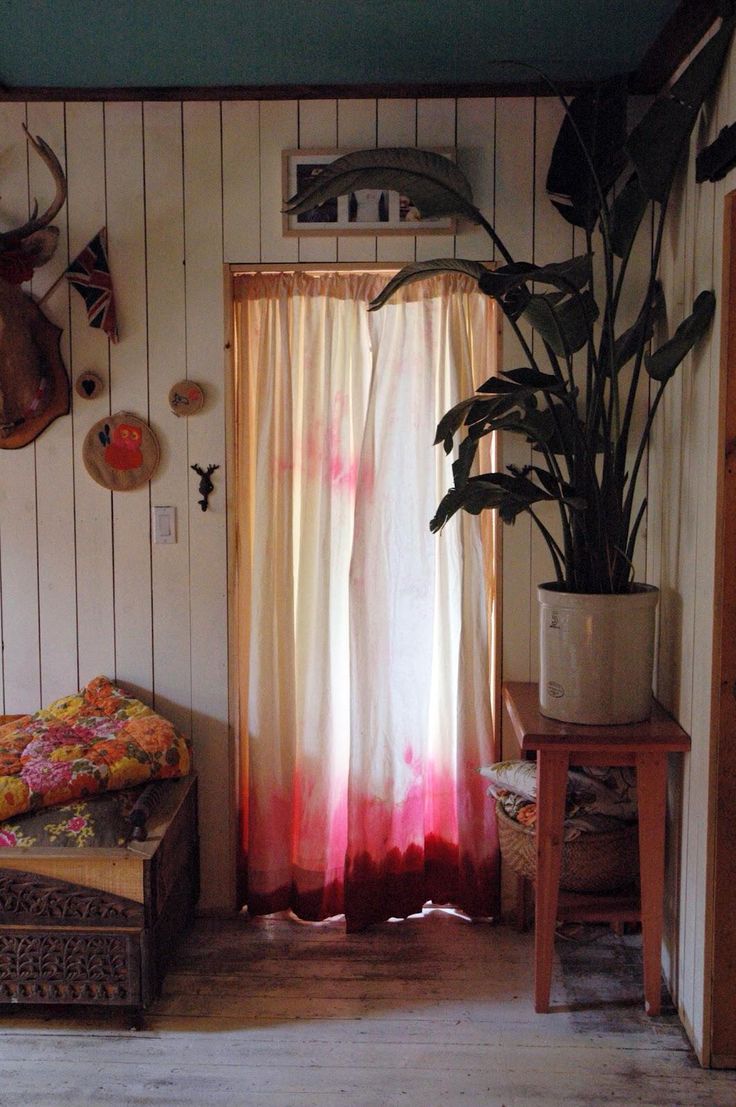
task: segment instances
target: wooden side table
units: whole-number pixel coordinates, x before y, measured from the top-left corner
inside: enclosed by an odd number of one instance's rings
[[[568,769],[571,765],[634,766],[637,774],[639,819],[640,903],[633,916],[641,919],[645,1008],[648,1015],[658,1015],[661,1003],[661,950],[663,898],[667,754],[690,750],[690,738],[656,700],[651,718],[645,722],[606,727],[563,723],[543,717],[538,710],[538,684],[511,682],[504,684],[504,701],[523,753],[535,750],[537,757],[537,855],[535,925],[535,1011],[548,1012],[556,921],[558,912],[564,817]],[[598,917],[605,917],[605,911],[598,911]]]

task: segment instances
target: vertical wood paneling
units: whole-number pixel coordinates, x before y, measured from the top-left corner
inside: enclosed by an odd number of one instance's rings
[[[457,101],[457,162],[471,184],[475,205],[492,224],[495,218],[495,99],[483,98],[464,98]],[[495,247],[483,229],[466,222],[460,222],[456,237],[456,256],[481,261],[495,260]]]
[[[73,417],[77,588],[77,616],[79,680],[82,685],[98,674],[113,676],[116,670],[112,538],[112,494],[90,478],[81,459],[81,450],[88,431],[98,420],[111,413],[109,359],[109,344],[103,331],[89,327],[84,300],[74,291],[71,295],[69,332],[70,342],[69,371],[73,381],[82,371],[93,371],[103,380],[103,388],[95,399],[82,399],[72,391]],[[75,102],[66,105],[69,244],[69,258],[74,259],[106,222],[104,111],[102,103]]]
[[[259,262],[261,258],[260,239],[260,171],[259,106],[256,101],[223,101],[222,106],[223,206],[223,227],[224,255],[226,263]],[[176,162],[171,165],[172,172],[176,170]]]
[[[128,411],[142,419],[149,420],[149,395],[147,361],[147,313],[145,259],[145,222],[143,180],[142,107],[140,103],[112,103],[105,106],[108,244],[110,265],[116,288],[120,342],[111,346],[110,397],[112,412]],[[116,676],[127,686],[149,699],[153,685],[153,662],[151,596],[152,585],[150,527],[151,484],[129,492],[113,494],[113,545],[115,602]]]
[[[416,101],[409,99],[379,99],[377,105],[377,146],[416,146]],[[377,261],[398,262],[414,261],[415,257],[416,240],[414,236],[406,235],[382,235],[376,237],[376,257]]]
[[[39,625],[42,703],[55,699],[77,684],[76,598],[73,440],[71,419],[56,419],[35,444],[38,563]],[[64,113],[61,102],[29,105],[28,124],[32,134],[41,134],[54,150],[63,167],[65,163]],[[62,209],[57,223],[60,233],[57,249],[51,261],[34,275],[33,294],[41,297],[66,267],[68,250],[67,220]],[[44,305],[44,312],[50,320],[63,329],[61,348],[65,364],[69,366],[69,289],[63,280]],[[54,186],[47,168],[34,154],[30,161],[30,194],[38,200],[40,212],[44,210],[53,195]]]
[[[375,100],[340,99],[338,103],[337,134],[338,149],[373,148],[377,143],[377,112]],[[376,260],[376,236],[349,235],[338,238],[338,262],[372,262]]]
[[[37,523],[36,502],[36,447],[31,445],[21,449],[0,451],[0,572],[2,583],[3,676],[5,695],[5,710],[10,713],[36,709],[41,703],[40,645],[39,639]],[[27,116],[23,104],[5,104],[0,115],[0,148],[2,152],[0,200],[4,230],[19,225],[29,217],[29,204],[26,141],[21,126]]]
[[[690,591],[690,603],[682,606],[688,622],[684,629],[686,644],[683,659],[683,678],[689,684],[690,732],[695,734],[694,754],[689,760],[688,822],[687,826],[688,854],[684,883],[684,924],[690,939],[684,949],[682,976],[690,988],[682,997],[693,1025],[703,1026],[703,970],[702,963],[704,935],[707,820],[691,816],[703,807],[707,796],[710,737],[708,731],[711,687],[710,676],[712,658],[713,566],[715,551],[715,482],[713,478],[718,462],[709,433],[715,414],[711,407],[711,390],[718,352],[717,342],[698,345],[690,360],[690,401],[687,407],[691,439],[684,447],[683,455],[689,470],[689,516],[692,528],[683,545],[682,556],[688,563],[689,573],[683,577],[683,588]],[[694,180],[695,147],[692,152],[689,188],[693,195],[693,240],[692,279],[686,308],[701,290],[714,287],[713,267],[714,189],[699,187]],[[700,138],[707,145],[717,134],[711,125],[711,135],[704,131]],[[694,547],[695,558],[685,551]]]
[[[707,1060],[710,983],[706,970],[709,852],[707,815],[709,790],[710,711],[715,547],[719,364],[719,305],[712,329],[673,379],[651,442],[649,473],[650,522],[647,549],[648,570],[662,589],[658,669],[658,691],[691,734],[693,747],[680,780],[676,773],[671,782],[671,844],[676,847],[680,820],[683,832],[678,866],[672,866],[668,879],[668,906],[678,911],[679,928],[665,934],[665,963],[681,1016],[701,1056]],[[694,181],[694,157],[732,118],[733,55],[714,105],[706,108],[693,138],[687,169],[671,206],[663,253],[662,276],[669,309],[669,333],[690,309],[694,297],[704,288],[714,288],[720,300],[723,196],[736,182],[734,173],[716,186]]]
[[[452,99],[419,99],[416,105],[416,145],[421,148],[443,147],[454,148],[456,144],[456,101]],[[454,257],[455,253],[455,240],[453,235],[426,235],[416,237],[416,260],[421,261],[436,258]]]
[[[298,101],[271,101],[260,103],[261,247],[261,261],[266,262],[298,262],[298,238],[284,238],[281,209],[283,196],[282,165],[282,150],[296,148],[298,144]]]
[[[148,354],[150,413],[152,424],[160,429],[161,461],[152,489],[153,504],[175,507],[177,514],[177,541],[173,544],[155,544],[152,548],[152,603],[155,707],[190,737],[192,707],[189,576],[190,568],[189,517],[193,504],[191,493],[193,475],[189,468],[187,418],[177,418],[168,407],[169,387],[187,375],[183,181],[182,176],[182,105],[156,102],[144,104],[144,153],[146,212],[146,280],[148,304]]]
[[[529,259],[533,253],[533,223],[529,215],[533,210],[534,186],[534,105],[532,100],[502,99],[496,103],[495,192],[495,228],[515,260]],[[503,527],[503,673],[506,680],[529,680],[531,676],[531,634],[536,632],[537,609],[531,607],[531,521],[523,515],[514,525]],[[503,335],[503,365],[505,369],[527,364],[527,357],[509,324],[505,320]],[[530,449],[519,436],[505,435],[501,450],[503,466],[513,463],[522,466],[530,462]]]
[[[202,866],[210,880],[203,892],[202,907],[232,902],[235,876],[232,851],[232,758],[228,727],[228,670],[227,539],[224,392],[224,339],[222,225],[222,169],[220,153],[219,105],[208,103],[186,103],[183,116],[187,334],[187,367],[189,375],[203,384],[209,398],[206,406],[188,425],[190,463],[219,464],[209,510],[190,509],[190,587],[192,670],[192,737],[203,786],[200,798],[200,818],[208,833],[202,842]],[[190,499],[195,500],[196,474],[190,474]]]
[[[299,102],[299,146],[304,149],[315,148],[335,149],[337,145],[337,102],[333,100],[309,100]],[[299,262],[332,262],[337,260],[337,237],[320,235],[312,237],[306,236],[299,239]]]

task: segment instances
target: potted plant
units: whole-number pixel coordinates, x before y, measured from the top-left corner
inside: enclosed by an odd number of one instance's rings
[[[543,713],[569,722],[618,723],[638,721],[650,714],[656,589],[632,580],[634,550],[647,504],[636,491],[652,425],[668,381],[711,322],[716,301],[711,290],[702,291],[674,333],[655,349],[650,348],[666,306],[657,275],[669,197],[702,104],[717,81],[733,31],[735,16],[729,15],[667,93],[655,101],[628,134],[626,79],[612,79],[563,104],[565,114],[548,169],[547,189],[564,220],[585,232],[586,251],[568,260],[542,266],[513,258],[496,230],[474,205],[470,185],[455,163],[434,153],[415,149],[375,149],[349,153],[330,164],[286,204],[289,213],[305,212],[334,197],[364,188],[392,189],[410,197],[424,217],[456,215],[484,227],[504,263],[493,269],[471,260],[441,259],[406,265],[370,305],[377,309],[405,284],[443,271],[467,273],[498,304],[524,351],[526,364],[504,370],[444,415],[435,438],[450,453],[461,436],[450,487],[429,526],[436,532],[460,509],[476,514],[493,508],[508,525],[528,512],[547,543],[555,580],[540,586],[541,648],[540,702]],[[479,439],[498,430],[523,436],[531,445],[534,463],[500,472],[474,472]],[[634,244],[642,225],[653,229],[650,267],[641,306],[627,327],[619,320]],[[649,410],[639,431],[634,418],[639,390],[647,379],[653,384]],[[539,516],[540,503],[556,504],[557,527],[547,525]],[[653,208],[653,222],[643,218]]]

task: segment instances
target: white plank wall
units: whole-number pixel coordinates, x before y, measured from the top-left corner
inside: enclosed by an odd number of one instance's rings
[[[560,114],[552,100],[469,98],[118,104],[77,103],[5,104],[0,115],[0,219],[4,228],[26,217],[33,194],[42,206],[51,191],[48,176],[26,153],[21,121],[48,139],[68,168],[69,200],[59,220],[62,232],[58,255],[35,282],[42,291],[102,225],[107,223],[122,337],[117,348],[86,326],[81,299],[62,284],[48,302],[48,312],[64,326],[64,352],[71,375],[92,368],[104,378],[106,389],[95,401],[73,400],[73,412],[23,451],[0,451],[0,627],[3,641],[0,704],[5,711],[29,710],[104,671],[168,714],[193,740],[202,783],[203,908],[233,907],[230,709],[228,701],[227,506],[223,263],[397,262],[446,254],[490,260],[494,250],[480,229],[460,226],[455,237],[355,236],[301,240],[282,236],[281,152],[297,146],[454,145],[483,211],[495,218],[499,232],[516,258],[546,260],[568,254],[572,235],[544,197],[544,177]],[[697,1041],[704,1021],[703,949],[707,844],[702,815],[706,798],[714,505],[709,473],[714,472],[718,371],[716,327],[710,344],[680,376],[662,413],[649,471],[651,506],[646,556],[648,577],[663,588],[659,691],[693,735],[695,753],[673,797],[685,810],[679,891],[671,880],[668,967],[684,1016]],[[672,321],[700,286],[719,285],[722,197],[734,182],[696,187],[689,173],[665,243],[664,273]],[[148,418],[161,439],[161,464],[151,486],[136,492],[112,495],[89,480],[80,459],[83,438],[96,419],[122,408]],[[523,680],[537,675],[535,585],[550,573],[545,552],[522,521],[504,531],[504,676]],[[197,418],[176,420],[167,407],[168,387],[185,375],[203,382],[208,404]],[[178,542],[172,546],[151,545],[151,504],[170,504],[177,508]],[[208,513],[198,508],[193,462],[220,464]],[[710,135],[734,116],[728,80],[707,128]],[[522,365],[519,345],[506,329],[503,362]],[[504,462],[529,460],[526,446],[506,443]]]
[[[668,927],[665,937],[665,966],[673,982],[680,1015],[702,1059],[708,1059],[709,983],[705,973],[706,927],[708,914],[709,844],[708,779],[711,768],[710,713],[715,552],[717,443],[721,395],[720,336],[724,196],[736,187],[736,172],[716,184],[695,182],[694,158],[733,119],[736,108],[736,53],[733,49],[717,94],[697,128],[666,233],[662,269],[671,332],[690,309],[694,297],[704,289],[715,289],[718,309],[709,335],[685,362],[672,383],[650,453],[649,483],[650,513],[647,550],[648,580],[660,586],[662,597],[658,661],[658,693],[692,737],[692,751],[682,772],[673,768],[669,791],[672,802],[668,886]]]

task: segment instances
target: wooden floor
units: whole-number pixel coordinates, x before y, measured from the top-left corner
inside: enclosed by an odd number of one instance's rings
[[[606,1105],[735,1107],[736,1074],[700,1070],[672,1010],[651,1021],[642,1013],[638,937],[616,938],[603,928],[588,928],[574,940],[559,940],[550,1015],[534,1015],[532,1004],[532,937],[505,927],[471,922],[444,912],[432,912],[401,923],[388,923],[362,935],[346,935],[338,922],[311,926],[288,920],[201,920],[182,946],[175,966],[142,1031],[129,1030],[121,1014],[26,1008],[3,1013],[0,1022],[0,1107],[123,1107],[161,1105],[204,1107],[453,1107],[602,1107]]]

